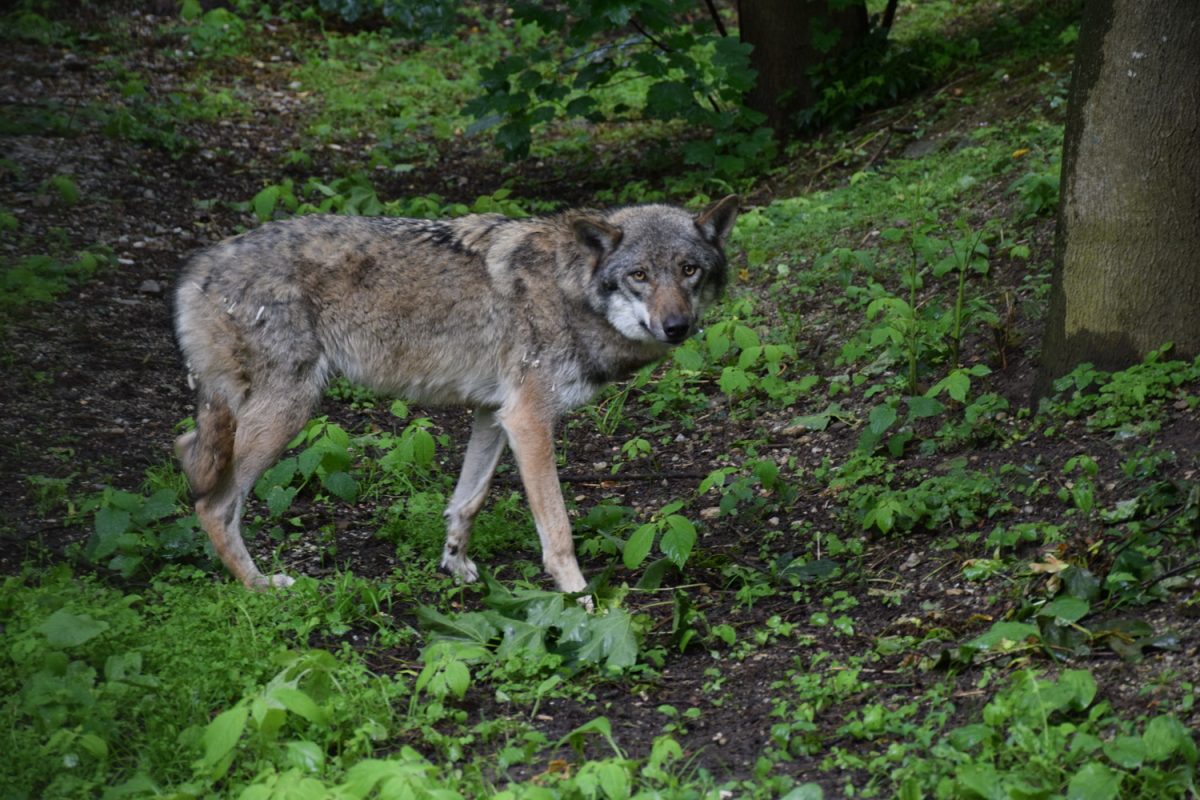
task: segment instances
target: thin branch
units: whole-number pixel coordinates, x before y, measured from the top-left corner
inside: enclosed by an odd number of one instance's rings
[[[663,52],[668,53],[674,52],[670,48],[658,40],[642,26],[635,16],[630,21],[633,27],[643,36]]]
[[[711,17],[720,36],[727,37],[728,33],[721,18],[713,0],[704,0]],[[892,0],[893,4],[899,0]]]
[[[898,0],[889,0],[888,4],[885,9],[881,22],[881,27],[885,32],[890,30],[893,24],[898,4]]]

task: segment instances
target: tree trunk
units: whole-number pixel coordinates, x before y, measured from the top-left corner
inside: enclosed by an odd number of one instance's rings
[[[827,0],[740,0],[739,5],[739,34],[742,41],[754,45],[749,64],[758,72],[757,82],[746,101],[749,107],[766,115],[767,125],[784,139],[795,128],[794,115],[818,99],[807,73],[812,67],[828,59],[837,57],[863,40],[869,31],[865,2],[858,0],[845,4],[843,8],[830,8],[844,4]]]
[[[1131,365],[1167,341],[1175,342],[1177,355],[1190,358],[1200,352],[1200,4],[1192,0],[1089,0],[1084,10],[1069,100],[1049,316],[1035,398],[1048,393],[1054,380],[1085,361],[1110,372]]]

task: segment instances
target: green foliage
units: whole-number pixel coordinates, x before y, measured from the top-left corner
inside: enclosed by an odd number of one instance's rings
[[[1017,672],[1006,687],[983,708],[980,721],[951,729],[928,751],[928,758],[906,762],[893,773],[901,797],[1000,797],[1056,794],[1063,791],[1071,798],[1138,798],[1183,797],[1196,790],[1197,749],[1190,733],[1171,715],[1156,716],[1138,726],[1117,718],[1108,704],[1099,698],[1096,680],[1087,670],[1065,670],[1055,679],[1045,679],[1030,671]]]
[[[942,32],[888,40],[889,31],[877,29],[871,32],[866,41],[841,57],[820,63],[812,69],[812,82],[819,99],[798,115],[798,124],[802,129],[813,130],[831,126],[842,127],[853,124],[864,112],[890,105],[948,76],[961,64],[977,59],[980,53],[980,42],[973,38],[948,37]]]
[[[763,165],[775,152],[770,132],[760,127],[763,117],[741,106],[741,97],[753,84],[753,72],[748,65],[749,46],[712,32],[710,22],[685,16],[693,6],[673,0],[648,0],[635,4],[608,5],[590,0],[574,0],[554,10],[534,3],[518,4],[516,14],[528,25],[536,25],[540,35],[522,49],[481,71],[482,93],[466,106],[477,119],[474,131],[495,127],[494,142],[512,158],[529,154],[535,128],[552,120],[581,118],[590,122],[636,118],[678,121],[701,135],[682,144],[685,162],[726,179]],[[635,76],[634,89],[625,86]],[[625,33],[632,24],[635,34]]]
[[[458,5],[448,0],[408,0],[400,3],[395,0],[316,0],[314,4],[324,13],[338,16],[345,22],[363,24],[372,22],[377,18],[382,19],[396,35],[420,39],[427,39],[452,33],[456,25],[455,11]]]
[[[1081,364],[1070,373],[1055,381],[1054,387],[1057,397],[1042,400],[1041,410],[1085,420],[1089,428],[1096,430],[1154,430],[1166,402],[1176,399],[1194,408],[1200,401],[1194,395],[1186,392],[1185,386],[1200,380],[1200,358],[1189,362],[1165,358],[1172,348],[1168,344],[1148,354],[1142,363],[1116,373],[1108,373],[1097,370],[1090,364]]]
[[[212,60],[240,55],[248,44],[247,34],[254,29],[242,17],[226,8],[218,7],[204,11],[198,0],[184,0],[180,12],[180,18],[189,24],[182,30],[187,34],[189,45],[195,54],[203,58]]]
[[[560,593],[529,589],[509,590],[484,573],[488,594],[482,599],[490,610],[449,615],[424,606],[417,613],[432,636],[423,657],[426,667],[418,684],[426,685],[435,697],[464,696],[470,682],[466,664],[474,662],[490,664],[493,669],[528,668],[513,661],[536,664],[536,669],[550,674],[560,668],[575,670],[590,666],[619,671],[633,666],[637,661],[638,643],[634,620],[626,610],[615,606],[593,614]]]
[[[57,137],[96,132],[181,154],[191,122],[252,121],[261,89],[295,92],[305,117],[281,175],[253,186],[234,208],[263,221],[312,212],[443,217],[484,210],[519,216],[552,208],[520,196],[541,179],[475,151],[466,163],[441,159],[471,144],[462,108],[485,76],[501,89],[478,127],[528,140],[554,181],[598,153],[638,153],[640,175],[599,189],[595,204],[659,201],[763,179],[773,200],[756,191],[732,236],[730,296],[668,361],[609,391],[588,414],[604,438],[570,443],[573,527],[599,612],[541,588],[535,527],[508,462],[476,523],[472,553],[503,571],[470,588],[435,573],[457,454],[442,431],[461,428],[458,416],[427,417],[340,380],[328,392],[356,413],[313,421],[247,500],[247,530],[287,544],[306,536],[301,557],[324,574],[277,593],[253,594],[217,577],[176,469],[157,464],[140,490],[89,489],[112,469],[64,437],[15,490],[47,518],[14,540],[31,558],[1,585],[0,785],[16,797],[756,797],[1189,796],[1195,794],[1194,675],[1187,654],[1200,505],[1187,429],[1197,411],[1200,364],[1158,354],[1113,375],[1080,367],[1035,416],[1023,408],[1006,354],[1024,371],[1037,343],[1019,339],[1045,299],[1058,125],[1037,115],[1063,103],[1068,37],[1028,3],[978,29],[948,0],[905,5],[880,70],[869,60],[817,73],[824,93],[810,120],[841,122],[930,80],[956,82],[860,137],[830,132],[770,166],[765,132],[739,114],[744,49],[713,36],[699,7],[669,3],[538,5],[492,19],[464,10],[469,27],[424,46],[380,33],[442,34],[448,4],[359,2],[266,4],[240,0],[211,15],[192,2],[162,35],[179,41],[190,76],[174,89],[122,65],[127,22],[79,34],[109,85],[111,103],[15,105],[0,124],[7,135]],[[21,197],[39,192],[39,209],[4,208],[5,309],[66,292],[107,260],[73,267],[65,231],[42,247],[43,227],[109,203],[92,174],[58,160],[37,175],[0,162]],[[11,15],[1,37],[62,51],[77,40],[48,4],[26,0],[22,34]],[[745,702],[770,709],[758,759],[725,773],[724,742],[755,731],[725,726]],[[104,578],[73,577],[38,540],[61,526],[89,539],[64,553]],[[361,561],[344,548],[372,535],[392,572],[357,575],[332,568]],[[1085,667],[1111,655],[1146,663],[1141,686],[1108,681]],[[888,160],[905,135],[924,140],[950,132],[954,143],[922,158]],[[649,152],[664,140],[702,169],[695,176],[651,177],[681,164]],[[468,199],[476,167],[519,186]],[[59,374],[15,362],[16,384],[41,390]],[[1015,97],[1026,98],[1019,118],[980,127]],[[455,200],[423,192],[433,164]],[[996,57],[994,47],[1020,47],[1033,55]],[[831,188],[784,197],[806,181]]]
[[[831,483],[832,490],[845,493],[843,502],[848,512],[866,529],[875,529],[882,533],[910,531],[917,527],[933,529],[971,529],[984,520],[1012,510],[1012,503],[1006,500],[1002,485],[996,476],[967,469],[963,460],[948,465],[946,474],[929,477],[905,488],[891,488],[896,479],[892,468],[882,456],[859,456],[848,463]]]
[[[194,557],[202,553],[207,537],[199,529],[195,516],[179,516],[188,504],[186,493],[177,488],[161,488],[148,495],[126,492],[107,487],[97,495],[80,503],[80,514],[92,514],[93,530],[83,551],[86,558],[126,577],[159,569],[163,562]]]
[[[1014,181],[1009,190],[1010,193],[1017,195],[1023,205],[1024,219],[1047,215],[1052,215],[1058,208],[1060,183],[1058,165],[1052,171],[1044,172],[1029,172]]]
[[[89,250],[81,251],[73,261],[63,261],[48,255],[28,256],[6,266],[0,284],[0,311],[35,303],[48,303],[74,286],[89,279],[100,269],[109,264],[111,258],[105,250],[97,248],[95,252]]]
[[[488,195],[480,196],[471,204],[449,202],[435,194],[386,201],[380,198],[373,183],[363,174],[355,173],[326,183],[312,178],[298,188],[292,178],[264,187],[250,201],[235,205],[241,210],[252,211],[261,222],[289,215],[325,213],[365,216],[397,216],[427,218],[440,218],[460,216],[471,213],[499,213],[514,217],[529,216],[531,206],[534,210],[547,210],[545,205],[534,203],[526,203],[514,198],[510,189],[501,188]]]
[[[325,417],[321,417],[309,422],[305,427],[289,444],[288,449],[304,446],[296,455],[284,457],[262,475],[255,485],[254,494],[267,505],[269,515],[273,518],[281,517],[290,507],[296,496],[315,478],[324,491],[346,502],[354,502],[359,494],[359,484],[350,473],[352,461],[350,436],[345,430]]]

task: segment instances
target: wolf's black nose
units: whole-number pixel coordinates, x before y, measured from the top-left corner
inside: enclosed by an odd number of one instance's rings
[[[667,340],[676,345],[686,339],[690,331],[691,325],[690,320],[686,317],[682,315],[671,315],[664,320],[663,327],[663,331]]]

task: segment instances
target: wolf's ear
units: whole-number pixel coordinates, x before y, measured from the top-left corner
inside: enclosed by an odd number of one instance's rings
[[[617,248],[623,237],[623,230],[600,219],[593,217],[580,216],[572,220],[571,225],[578,242],[584,246],[594,257],[594,264],[598,265]]]
[[[739,200],[738,195],[729,195],[711,206],[699,214],[694,218],[695,223],[702,233],[705,239],[718,246],[723,245],[725,239],[731,231],[738,212]]]

